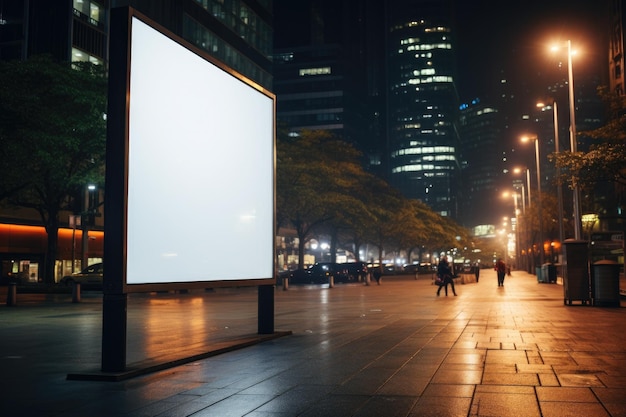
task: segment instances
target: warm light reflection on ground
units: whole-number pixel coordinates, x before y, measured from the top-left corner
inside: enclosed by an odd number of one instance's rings
[[[243,295],[214,299],[205,297],[201,294],[185,294],[163,293],[161,294],[131,294],[128,303],[128,362],[149,359],[156,359],[172,356],[179,357],[205,351],[208,341],[225,340],[239,336],[246,332],[251,334],[257,332],[257,305],[251,302],[249,311],[244,310],[230,316],[223,313],[231,309],[229,301],[235,302]],[[136,344],[132,334],[135,328],[145,335],[146,343]]]

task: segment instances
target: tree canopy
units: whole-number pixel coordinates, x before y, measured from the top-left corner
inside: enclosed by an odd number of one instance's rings
[[[361,154],[352,146],[327,131],[303,131],[298,137],[291,137],[283,132],[278,134],[277,181],[277,227],[293,227],[299,240],[299,266],[303,266],[305,245],[315,236],[324,235],[331,239],[331,255],[334,259],[336,249],[340,244],[351,249],[356,259],[360,260],[359,248],[366,242],[378,247],[380,260],[385,250],[396,251],[404,250],[408,253],[415,249],[448,249],[458,244],[457,237],[467,238],[467,232],[449,219],[441,217],[422,202],[408,200],[383,180],[365,171],[361,164]]]
[[[618,191],[622,194],[626,187],[626,132],[626,98],[609,92],[606,87],[600,87],[599,94],[605,103],[607,123],[597,129],[579,133],[581,137],[589,138],[592,142],[589,149],[575,152],[564,152],[557,154],[552,154],[551,157],[562,170],[562,178],[571,188],[578,187],[584,190],[592,190],[599,182],[607,182],[615,184]]]
[[[0,154],[3,160],[0,173],[3,179],[0,186],[0,198],[7,204],[35,210],[39,215],[48,235],[48,246],[44,271],[44,282],[53,282],[58,237],[59,211],[77,209],[74,199],[88,183],[103,184],[103,176],[106,136],[106,122],[105,118],[107,82],[101,67],[86,63],[69,64],[57,62],[48,57],[34,57],[26,61],[0,62]]]

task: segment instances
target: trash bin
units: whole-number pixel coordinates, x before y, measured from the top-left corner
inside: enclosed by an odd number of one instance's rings
[[[535,266],[537,280],[540,284],[541,283],[545,282],[543,276],[543,267],[537,266],[536,268]]]
[[[591,277],[592,287],[592,301],[594,306],[620,307],[619,278],[620,264],[614,261],[608,260],[602,260],[593,264]]]
[[[557,272],[556,267],[554,264],[544,264],[542,268],[543,278],[544,278],[544,282],[551,283],[556,283],[557,276]]]
[[[578,300],[584,305],[590,302],[589,256],[588,249],[588,242],[571,239],[567,239],[564,243],[565,248],[564,257],[563,283],[564,291],[564,304],[572,305],[572,300]]]

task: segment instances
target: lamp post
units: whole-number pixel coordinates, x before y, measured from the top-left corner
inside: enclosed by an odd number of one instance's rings
[[[527,181],[526,187],[528,191],[528,207],[531,208],[531,202],[530,181],[530,172],[528,168],[524,168],[526,177],[526,183]],[[523,212],[524,214],[526,210],[525,199],[524,186],[522,184],[522,202]],[[513,171],[515,174],[519,174],[522,172],[522,168],[514,168]]]
[[[564,240],[563,217],[563,200],[562,185],[560,175],[560,169],[557,163],[555,166],[555,174],[557,181],[557,193],[558,211],[559,241],[561,245]],[[554,134],[555,152],[557,156],[560,151],[559,140],[559,132],[558,113],[557,102],[553,99],[553,116]],[[545,107],[543,103],[537,103],[537,107]]]
[[[541,191],[541,181],[540,164],[539,141],[536,135],[530,136],[524,136],[520,139],[524,142],[530,141],[534,141],[535,145],[535,152],[537,177],[538,199],[537,197],[538,205],[539,234],[539,253],[540,265],[543,265],[544,261],[543,238],[542,204]]]
[[[569,128],[570,140],[570,149],[573,154],[577,152],[576,126],[575,119],[575,107],[572,58],[573,52],[571,46],[571,40],[568,39],[566,43],[568,63],[568,84],[569,106],[570,130]],[[578,184],[574,184],[573,197],[573,209],[574,233],[576,241],[581,239],[581,221],[580,198],[580,192]],[[553,51],[559,47],[552,47]]]
[[[503,192],[503,197],[507,198],[510,194],[514,201],[514,206],[515,224],[514,231],[512,226],[511,228],[514,232],[515,240],[515,254],[516,264],[520,262],[521,257],[520,250],[520,233],[519,212],[520,212],[518,204],[518,197],[517,190],[514,190],[511,194],[507,191]]]
[[[524,224],[524,232],[520,232],[523,239],[525,266],[526,271],[530,273],[532,270],[531,266],[529,245],[532,246],[531,241],[531,227],[529,226],[529,222],[526,210],[526,199],[524,189],[525,187],[527,189],[528,199],[528,208],[531,209],[531,196],[530,175],[530,171],[527,167],[524,168],[526,177],[526,187],[522,186],[522,209]],[[522,168],[514,168],[513,172],[519,175],[522,171]]]
[[[88,267],[88,233],[89,219],[92,218],[94,208],[93,203],[94,199],[93,194],[97,187],[93,184],[89,184],[87,187],[87,191],[85,194],[84,209],[81,214],[82,228],[82,246],[81,269]]]
[[[520,256],[519,239],[520,241],[519,234],[519,215],[518,200],[518,196],[517,191],[514,191],[513,194],[515,214],[515,248],[516,260],[516,264],[519,263]]]

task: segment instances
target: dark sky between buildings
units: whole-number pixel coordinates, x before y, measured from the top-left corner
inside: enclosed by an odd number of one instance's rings
[[[453,9],[457,24],[457,47],[459,64],[458,85],[461,100],[466,102],[475,97],[489,96],[503,74],[513,83],[544,82],[541,75],[557,70],[559,60],[566,61],[566,54],[551,54],[548,49],[550,43],[556,40],[565,41],[569,39],[582,53],[574,61],[576,75],[582,75],[587,72],[600,72],[607,59],[607,47],[608,25],[606,21],[608,0],[530,0],[522,1],[500,0],[452,0]],[[308,37],[309,1],[275,0],[275,26],[276,46],[280,48]],[[329,3],[335,12],[324,16],[328,38],[339,37],[345,28],[340,21],[341,9],[350,11],[353,2],[330,0],[317,0],[323,3]],[[283,11],[287,8],[294,19],[285,19]]]
[[[553,42],[571,40],[572,46],[581,52],[574,59],[575,84],[578,76],[601,72],[607,61],[608,15],[608,2],[603,0],[544,0],[514,1],[458,0],[456,7],[458,30],[459,88],[462,100],[468,100],[475,96],[481,96],[491,89],[500,79],[500,72],[503,68],[511,82],[528,83],[549,81],[552,76],[541,77],[557,70],[559,60],[566,62],[566,53],[557,54],[550,52],[549,47]]]

